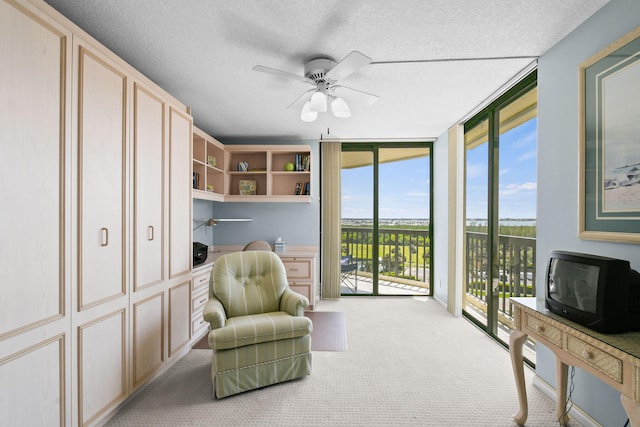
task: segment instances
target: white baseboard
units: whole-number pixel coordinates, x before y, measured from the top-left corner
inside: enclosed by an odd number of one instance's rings
[[[574,404],[570,410],[569,415],[583,426],[586,427],[603,427],[602,425],[592,418],[584,411]],[[532,384],[541,391],[555,403],[557,399],[556,389],[549,384],[536,374],[533,378]]]

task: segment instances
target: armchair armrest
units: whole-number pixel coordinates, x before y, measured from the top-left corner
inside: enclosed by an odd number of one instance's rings
[[[225,326],[227,317],[223,306],[221,302],[215,297],[210,295],[207,303],[205,307],[203,312],[203,316],[204,320],[210,323],[212,329],[216,329],[221,328]]]
[[[288,288],[284,292],[281,298],[280,303],[280,310],[288,313],[293,316],[304,316],[304,308],[309,305],[308,299],[304,296],[295,292]]]

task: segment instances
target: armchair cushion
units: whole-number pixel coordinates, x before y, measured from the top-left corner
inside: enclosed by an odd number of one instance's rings
[[[222,350],[260,343],[304,336],[310,334],[312,330],[312,323],[310,319],[304,316],[298,317],[294,317],[284,312],[280,312],[265,313],[231,318],[223,328],[212,330],[209,335],[209,341],[210,345],[213,350]]]

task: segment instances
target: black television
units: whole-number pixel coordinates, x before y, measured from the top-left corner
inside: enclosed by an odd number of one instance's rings
[[[619,333],[640,330],[640,274],[631,268],[629,261],[594,255],[561,251],[551,251],[546,278],[545,305],[551,312],[602,333]]]

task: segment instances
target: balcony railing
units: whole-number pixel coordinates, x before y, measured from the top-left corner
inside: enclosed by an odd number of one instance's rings
[[[372,273],[376,267],[380,276],[389,281],[396,281],[427,289],[430,288],[429,272],[430,268],[430,249],[429,230],[425,228],[418,229],[392,228],[379,229],[378,250],[378,262],[374,266],[373,257],[373,229],[364,227],[348,227],[342,226],[342,255],[351,255],[354,261],[358,263],[359,271]]]
[[[342,255],[351,255],[360,272],[373,272],[374,267],[378,269],[379,276],[385,280],[405,283],[410,280],[414,286],[430,289],[430,252],[431,248],[428,229],[394,228],[379,228],[379,257],[377,268],[373,262],[373,233],[371,228],[342,226]],[[536,296],[535,238],[499,235],[498,248],[498,270],[496,274],[499,284],[499,311],[502,317],[512,318],[512,308],[508,301],[510,297]],[[487,234],[482,232],[470,232],[466,233],[466,259],[467,273],[465,286],[468,298],[476,301],[476,306],[481,310],[486,307],[487,257]]]
[[[498,311],[512,319],[512,310],[509,297],[536,297],[536,286],[535,282],[536,272],[535,256],[536,242],[534,238],[499,235],[498,244],[498,270],[494,275],[498,281],[499,301]],[[466,232],[466,264],[467,268],[466,285],[466,294],[479,301],[481,305],[486,305],[486,287],[488,267],[487,252],[487,234],[480,232]]]

